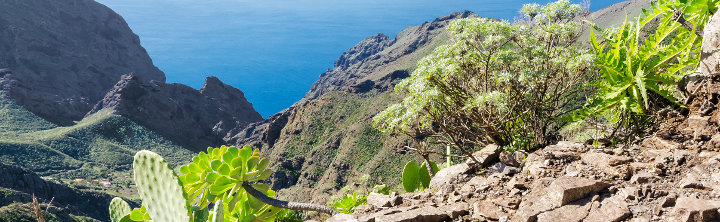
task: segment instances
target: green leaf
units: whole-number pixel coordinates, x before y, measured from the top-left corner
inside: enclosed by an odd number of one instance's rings
[[[419,169],[418,167],[418,178],[420,182],[420,190],[423,190],[424,188],[428,188],[430,183],[431,178],[429,173],[428,170],[426,163],[423,163]]]
[[[403,189],[407,192],[415,192],[418,188],[420,182],[418,173],[419,169],[418,165],[415,161],[411,161],[405,164],[402,174],[402,181]]]

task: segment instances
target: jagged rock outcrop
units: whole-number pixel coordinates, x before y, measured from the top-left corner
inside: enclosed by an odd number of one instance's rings
[[[112,197],[104,193],[80,191],[57,183],[44,180],[34,173],[21,168],[0,163],[0,188],[11,189],[20,193],[6,192],[0,193],[0,206],[5,206],[13,202],[25,203],[32,202],[32,197],[33,193],[41,202],[48,203],[52,199],[52,205],[56,212],[59,210],[65,214],[86,215],[100,221],[105,221],[109,216],[107,207]]]
[[[91,0],[48,1],[44,0],[1,0],[0,5],[0,68],[9,68],[13,70],[12,74],[0,76],[0,87],[19,104],[37,115],[57,124],[68,125],[82,118],[113,86],[123,74],[132,74],[145,81],[153,80],[165,82],[164,73],[154,66],[146,51],[140,44],[139,38],[130,29],[122,17],[103,5]]]
[[[224,144],[223,140],[232,129],[243,127],[251,123],[263,120],[261,115],[253,109],[252,104],[248,102],[241,91],[223,83],[215,77],[208,77],[204,86],[199,90],[180,84],[168,84],[158,81],[145,81],[133,75],[125,75],[121,79],[87,115],[97,112],[103,109],[111,109],[116,114],[124,116],[147,127],[171,140],[180,142],[194,150],[203,150],[209,146],[216,146]]]

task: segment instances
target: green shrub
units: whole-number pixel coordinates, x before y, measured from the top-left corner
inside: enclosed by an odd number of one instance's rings
[[[370,192],[377,193],[386,195],[390,195],[391,193],[390,189],[389,188],[386,184],[380,184],[382,185],[378,185],[374,186],[372,191]]]
[[[653,93],[675,104],[679,104],[675,95],[677,91],[676,84],[685,75],[692,72],[699,60],[702,38],[696,31],[703,30],[704,26],[717,9],[718,0],[662,0],[652,3],[652,8],[648,10],[643,9],[643,15],[635,21],[626,22],[618,29],[602,29],[594,26],[603,41],[598,41],[595,31],[591,29],[591,41],[596,57],[595,62],[600,69],[602,77],[600,81],[595,84],[599,90],[583,109],[575,115],[574,120],[580,120],[589,116],[608,115],[618,126],[647,121],[643,116],[653,105],[650,98]],[[681,20],[685,20],[690,27],[683,27]]]
[[[357,192],[353,192],[352,195],[347,194],[343,196],[340,200],[332,204],[332,208],[336,210],[341,213],[349,214],[353,213],[358,206],[367,204],[367,195],[358,195]]]
[[[526,19],[512,24],[507,21],[482,18],[459,19],[452,21],[448,28],[453,44],[438,47],[432,54],[421,60],[412,75],[398,84],[394,90],[405,95],[401,102],[391,106],[373,118],[377,128],[386,133],[403,133],[409,135],[427,135],[438,138],[440,143],[452,146],[463,154],[469,157],[472,150],[489,143],[495,143],[501,146],[509,145],[519,139],[529,140],[533,145],[551,142],[550,137],[567,122],[560,120],[582,104],[575,106],[577,100],[583,97],[584,84],[592,73],[593,54],[574,45],[580,25],[574,18],[580,7],[565,0],[561,0],[542,6],[531,4],[525,5],[521,11]]]
[[[303,221],[303,217],[302,213],[299,212],[286,209],[282,209],[276,216],[276,222],[301,222]]]

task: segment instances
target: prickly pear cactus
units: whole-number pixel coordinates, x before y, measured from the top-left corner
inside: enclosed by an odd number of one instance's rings
[[[129,204],[120,198],[118,197],[114,197],[116,198],[113,198],[109,206],[110,215],[111,219],[112,222],[121,222],[122,218],[129,215],[131,211]]]
[[[177,222],[190,221],[190,214],[182,184],[175,173],[163,159],[159,154],[144,150],[137,153],[134,158],[133,168],[134,170],[134,179],[140,196],[149,215],[154,221],[161,222]]]
[[[421,191],[429,187],[430,182],[431,178],[428,171],[428,167],[426,163],[424,163],[420,166],[414,161],[409,161],[405,166],[403,170],[402,177],[402,182],[403,188],[406,192],[410,192]],[[432,161],[430,166],[435,174],[438,170],[437,165]]]

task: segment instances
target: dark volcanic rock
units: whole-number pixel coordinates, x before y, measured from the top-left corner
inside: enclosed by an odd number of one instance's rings
[[[135,76],[126,75],[107,94],[104,99],[95,105],[88,115],[104,109],[111,109],[114,113],[125,116],[155,131],[172,140],[181,142],[197,150],[203,150],[208,146],[216,146],[224,143],[223,139],[231,129],[238,127],[244,127],[250,123],[261,121],[262,117],[245,98],[241,91],[223,83],[214,77],[208,77],[204,86],[199,90],[180,84],[167,84],[157,81],[144,81]]]
[[[53,182],[49,182],[42,179],[34,173],[21,168],[0,163],[0,187],[7,188],[22,192],[26,194],[14,200],[20,202],[32,202],[31,195],[33,194],[46,203],[52,199],[53,208],[62,208],[63,211],[68,211],[73,214],[78,215],[86,215],[94,218],[98,220],[104,221],[109,218],[108,205],[112,197],[103,193],[87,192],[75,190],[68,187]],[[0,205],[4,205],[2,198],[0,194]]]
[[[165,82],[165,75],[152,62],[145,49],[140,46],[139,38],[130,29],[122,17],[103,5],[91,0],[46,1],[42,0],[1,0],[0,5],[0,68],[11,68],[14,74],[0,76],[0,88],[4,89],[19,104],[36,114],[55,123],[66,125],[82,118],[113,86],[123,74],[135,73],[138,78],[145,81],[154,80]]]

